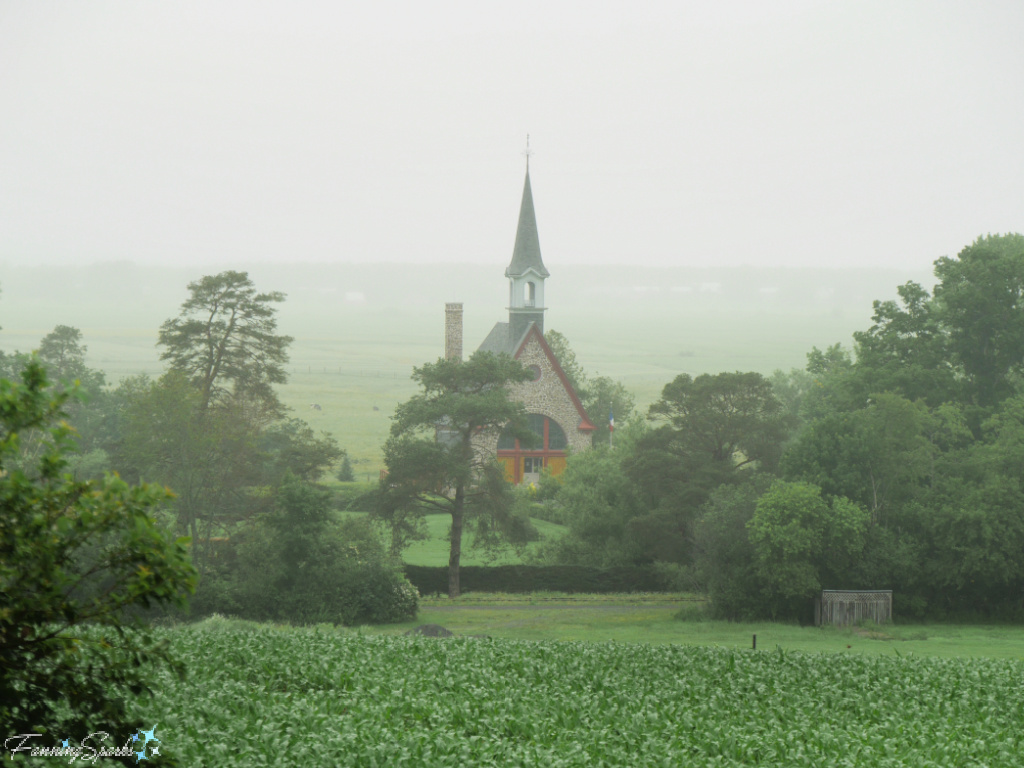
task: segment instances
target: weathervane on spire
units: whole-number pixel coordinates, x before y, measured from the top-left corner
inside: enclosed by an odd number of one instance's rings
[[[526,141],[526,148],[523,154],[526,157],[527,173],[529,169],[529,158],[533,153],[530,148],[529,143],[529,134],[527,134]]]

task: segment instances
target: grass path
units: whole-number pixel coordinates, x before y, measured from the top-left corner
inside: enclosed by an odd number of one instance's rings
[[[858,628],[807,627],[769,622],[731,622],[704,620],[691,597],[680,595],[667,602],[663,596],[593,596],[577,599],[548,599],[538,603],[538,597],[491,596],[495,603],[480,603],[471,593],[455,602],[444,598],[423,600],[417,622],[363,629],[373,634],[401,634],[419,624],[437,623],[460,635],[482,634],[508,639],[643,643],[712,646],[734,649],[751,649],[756,634],[758,648],[835,653],[899,654],[945,657],[978,657],[1024,659],[1024,627],[928,624],[897,624],[869,632]],[[695,620],[683,621],[676,618],[681,608],[691,613]]]

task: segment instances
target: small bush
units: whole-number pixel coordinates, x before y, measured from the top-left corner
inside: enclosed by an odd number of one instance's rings
[[[346,451],[343,455],[336,477],[340,482],[355,482],[355,477],[351,461]]]
[[[358,573],[351,574],[338,596],[338,603],[343,619],[345,625],[398,623],[412,620],[417,615],[419,594],[415,587],[393,569],[383,567],[361,568]]]
[[[383,546],[368,520],[355,518],[336,523],[328,511],[327,493],[296,478],[286,477],[278,492],[278,500],[273,510],[236,538],[234,555],[223,559],[233,564],[209,575],[200,586],[195,603],[198,615],[215,611],[258,621],[284,621],[303,624],[318,623],[345,624],[402,622],[414,619],[418,609],[418,593],[386,556]]]

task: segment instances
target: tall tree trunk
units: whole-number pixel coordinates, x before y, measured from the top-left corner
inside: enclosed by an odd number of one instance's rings
[[[391,531],[390,556],[396,560],[401,558],[402,548],[402,537],[399,524],[396,520],[392,522]]]
[[[454,502],[452,510],[452,521],[450,538],[449,585],[448,593],[450,598],[457,598],[460,594],[460,572],[459,574],[464,516],[463,504],[464,494],[464,489],[460,486],[456,488]]]

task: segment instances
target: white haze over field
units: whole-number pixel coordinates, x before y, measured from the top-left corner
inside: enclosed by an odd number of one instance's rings
[[[695,2],[231,2],[224,0],[158,2],[0,2],[0,266],[131,261],[144,265],[247,266],[258,263],[373,262],[506,264],[511,255],[522,185],[526,134],[531,135],[531,174],[544,259],[554,275],[562,264],[815,267],[884,266],[919,270],[986,233],[1024,230],[1024,2],[871,1]],[[354,288],[343,297],[358,304],[368,296]],[[691,290],[713,294],[712,282]]]

